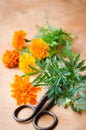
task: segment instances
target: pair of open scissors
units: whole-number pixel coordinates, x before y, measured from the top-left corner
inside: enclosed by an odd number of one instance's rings
[[[23,123],[33,120],[33,126],[38,130],[50,130],[54,129],[58,122],[57,116],[53,113],[49,111],[48,110],[52,107],[54,103],[53,104],[54,100],[53,98],[49,99],[48,100],[48,96],[49,95],[45,94],[40,101],[36,107],[35,107],[31,105],[24,105],[20,106],[17,108],[15,110],[13,114],[13,118],[17,121]],[[49,115],[53,117],[53,123],[49,126],[45,128],[41,127],[38,126],[38,121],[41,117],[42,116],[44,115]],[[25,108],[29,108],[33,110],[33,111],[32,115],[25,119],[20,119],[18,116],[19,112],[23,109]]]

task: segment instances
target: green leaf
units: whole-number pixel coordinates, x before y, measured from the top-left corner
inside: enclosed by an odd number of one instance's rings
[[[48,90],[46,94],[48,94],[48,98],[51,98],[52,97],[54,93],[54,89],[49,89],[51,90]]]
[[[67,55],[70,60],[71,64],[73,60],[72,54],[70,50],[70,47],[68,41],[66,43],[66,51]]]
[[[75,64],[79,61],[80,57],[80,54],[77,54],[75,58],[74,63]]]
[[[62,59],[63,62],[67,68],[71,68],[71,66],[70,62],[66,61],[67,60]]]
[[[86,66],[84,66],[80,68],[81,71],[85,71],[86,70]]]
[[[29,67],[33,70],[37,72],[40,72],[40,70],[33,66],[29,65]]]
[[[78,112],[80,112],[80,108],[76,107],[75,107],[73,103],[71,103],[71,107],[73,111]]]
[[[26,48],[19,50],[20,54],[21,57],[24,53],[28,53],[30,56],[30,52],[28,48]]]
[[[82,91],[79,92],[80,96],[84,98],[85,97],[85,93]]]
[[[78,88],[74,88],[72,92],[71,91],[72,96],[76,97],[79,92],[85,91],[85,87],[81,86],[76,87]]]
[[[78,106],[79,109],[86,111],[86,106]]]
[[[79,102],[81,104],[86,104],[86,96],[84,97],[82,97],[76,98],[74,102]]]
[[[76,65],[77,68],[81,68],[84,64],[85,60],[83,60]]]
[[[40,73],[37,71],[33,72],[26,73],[30,76]]]
[[[41,72],[33,81],[32,83],[35,83],[39,81],[42,75]]]

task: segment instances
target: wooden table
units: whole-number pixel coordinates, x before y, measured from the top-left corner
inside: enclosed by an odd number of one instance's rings
[[[27,36],[28,38],[32,38],[36,33],[36,24],[41,25],[45,24],[45,16],[46,12],[49,17],[49,22],[53,25],[57,27],[62,27],[64,30],[75,33],[75,34],[78,38],[76,40],[73,45],[73,49],[78,53],[81,53],[81,58],[84,59],[86,58],[86,0],[0,0],[0,59],[3,59],[2,58],[3,53],[8,49],[13,49],[12,46],[12,41],[13,33],[18,30],[22,29],[26,31],[27,32]],[[15,108],[17,107],[16,102],[12,97],[11,99],[10,85],[13,81],[14,75],[17,74],[21,74],[20,70],[18,68],[14,69],[9,69],[5,68],[1,61],[1,60],[0,61],[0,130],[35,130],[31,123],[25,124],[20,124],[15,121],[12,117],[12,114]],[[80,114],[73,112],[70,108],[66,109],[56,106],[54,107],[53,107],[51,111],[53,111],[57,116],[59,120],[59,123],[55,129],[56,130],[86,130],[86,113],[84,112]],[[43,118],[40,123],[45,126],[52,120],[47,118],[48,117],[43,117]],[[24,117],[25,116],[31,112],[27,110],[23,112]]]

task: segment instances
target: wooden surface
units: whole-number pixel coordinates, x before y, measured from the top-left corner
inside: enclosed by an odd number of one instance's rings
[[[15,121],[12,117],[13,110],[17,107],[16,102],[12,97],[11,99],[10,85],[13,81],[13,78],[15,74],[19,74],[21,73],[18,68],[16,69],[9,69],[5,68],[1,61],[3,53],[8,49],[13,49],[11,44],[13,33],[18,30],[22,29],[26,31],[28,35],[27,36],[28,38],[32,38],[35,34],[36,33],[36,29],[35,25],[37,24],[40,25],[44,24],[45,20],[45,17],[44,19],[46,12],[49,17],[49,20],[51,24],[57,27],[61,27],[65,30],[69,31],[70,32],[74,32],[77,37],[78,37],[74,43],[73,48],[76,52],[81,53],[81,57],[82,59],[86,59],[86,0],[0,0],[0,130],[35,130],[31,123],[25,124],[20,124]],[[66,109],[65,109],[61,107],[54,106],[51,111],[53,111],[57,116],[59,120],[59,122],[55,130],[86,130],[86,113],[84,112],[80,114],[73,112],[70,108]],[[44,126],[45,126],[52,121],[49,117],[49,120],[47,117],[43,117],[41,121],[39,122]],[[26,115],[30,114],[30,111],[25,110],[22,114],[22,115],[26,116]]]

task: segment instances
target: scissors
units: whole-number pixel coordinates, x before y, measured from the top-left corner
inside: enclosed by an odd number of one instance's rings
[[[21,123],[23,123],[28,122],[33,120],[33,126],[36,128],[34,129],[41,130],[51,130],[55,128],[58,123],[58,120],[56,115],[52,112],[48,111],[54,104],[54,99],[52,98],[48,99],[48,95],[46,93],[39,102],[37,106],[33,107],[35,106],[29,105],[22,105],[15,109],[15,111],[13,113],[13,118],[17,121]],[[38,126],[38,122],[42,115],[43,116],[44,115],[51,115],[49,116],[53,117],[53,122],[50,126],[46,127],[40,127]],[[25,108],[29,108],[33,110],[33,111],[32,115],[27,118],[23,119],[20,119],[18,116],[19,112],[23,109]]]

